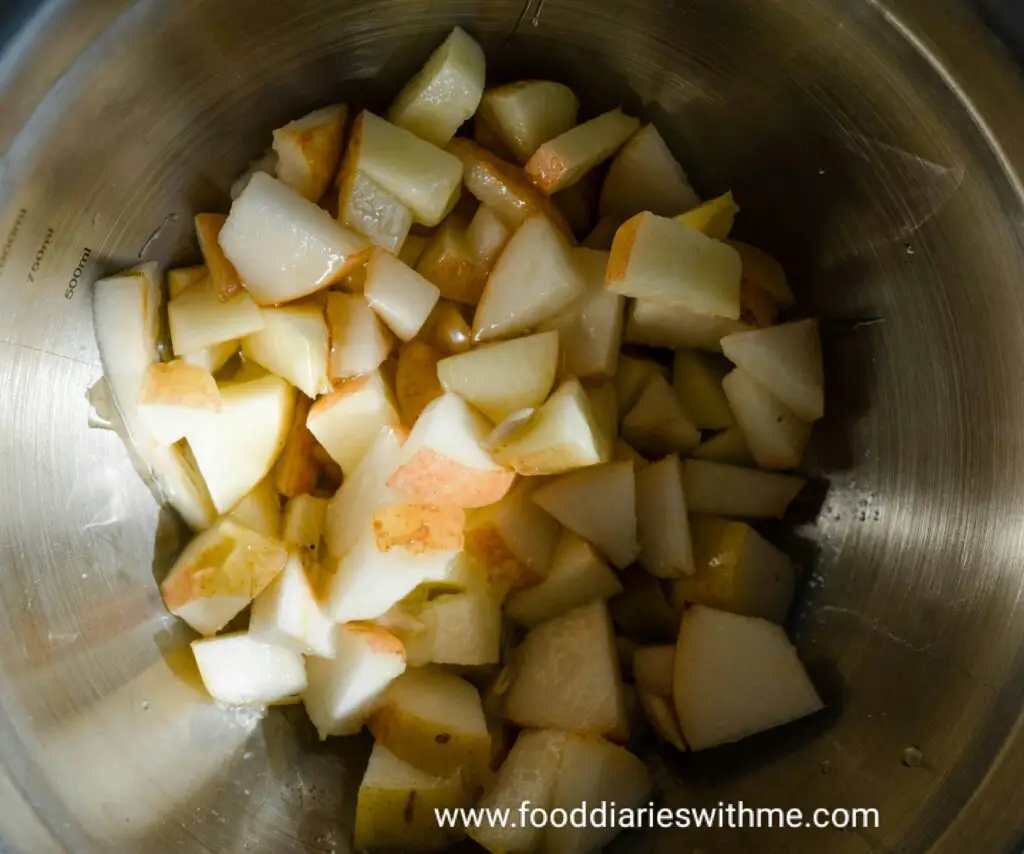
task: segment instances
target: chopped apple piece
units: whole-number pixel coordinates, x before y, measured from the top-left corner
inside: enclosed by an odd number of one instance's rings
[[[527,730],[520,733],[508,756],[502,764],[495,783],[477,806],[484,810],[508,810],[514,814],[525,804],[534,809],[546,810],[550,807],[564,745],[568,736],[562,732],[551,730]],[[519,823],[481,822],[479,826],[468,828],[469,835],[479,844],[493,854],[538,851],[545,830],[528,822]]]
[[[472,341],[471,330],[460,310],[450,302],[441,299],[422,330],[420,337],[429,343],[442,355],[451,355],[464,352],[470,349]]]
[[[245,633],[234,633],[216,637],[193,641],[191,645],[203,683],[210,695],[219,702],[231,705],[259,705],[279,703],[291,700],[306,688],[306,674],[302,655],[288,648],[268,643]]]
[[[366,772],[358,790],[353,833],[353,850],[371,852],[439,852],[449,850],[464,837],[466,829],[462,827],[443,827],[438,823],[438,812],[467,808],[473,804],[473,792],[458,773],[445,777],[437,777],[399,759],[379,742],[374,744]]]
[[[209,276],[213,291],[222,302],[242,290],[242,284],[237,270],[226,256],[219,242],[219,238],[228,218],[224,214],[203,213],[195,216],[194,223],[199,244]]]
[[[311,399],[330,389],[328,374],[328,330],[322,305],[313,300],[285,306],[261,309],[263,328],[241,340],[241,348],[244,356],[285,379]]]
[[[781,518],[806,482],[804,478],[772,472],[765,472],[707,461],[690,459],[684,465],[684,488],[690,512],[737,517],[762,518]]]
[[[600,211],[603,216],[614,216],[622,221],[646,210],[661,216],[674,216],[700,205],[699,198],[692,188],[684,171],[653,124],[648,124],[634,134],[624,145],[611,164],[601,197]]]
[[[273,375],[266,375],[255,380],[228,383],[221,386],[222,411],[189,434],[188,443],[218,512],[225,513],[270,472],[287,438],[295,406],[295,390],[285,381]]]
[[[513,681],[506,697],[505,716],[519,726],[561,729],[566,731],[610,736],[625,741],[628,736],[621,677],[611,621],[604,601],[593,601],[543,623],[531,630],[517,651]]]
[[[306,422],[312,401],[303,395],[298,395],[291,427],[283,449],[276,463],[274,473],[274,482],[278,492],[288,498],[314,491],[318,481],[319,467],[314,451],[317,442],[307,427]]]
[[[694,560],[682,479],[682,465],[677,457],[670,456],[646,467],[636,475],[636,499],[638,534],[640,548],[639,563],[652,575],[662,578],[675,578],[694,573]]]
[[[783,623],[792,600],[794,588],[794,572],[789,558],[765,540],[747,524],[709,516],[695,515],[691,522],[696,573],[690,577],[676,581],[673,586],[673,604],[681,613],[688,602]]]
[[[673,691],[675,644],[636,647],[634,651],[632,669],[635,684],[640,691],[671,698]]]
[[[432,238],[427,236],[415,234],[410,234],[405,239],[397,256],[402,262],[415,269],[419,261]]]
[[[410,341],[419,331],[431,313],[439,298],[438,288],[387,251],[376,247],[367,266],[364,296],[370,306],[397,336],[404,341]]]
[[[611,460],[618,435],[618,405],[614,385],[610,380],[598,385],[587,388],[586,392],[591,405],[594,421],[598,428],[600,437],[599,450],[601,458],[607,461]]]
[[[632,462],[635,472],[639,472],[651,463],[624,440],[620,438],[615,440],[612,456],[612,461],[617,462]]]
[[[548,576],[538,585],[513,593],[506,603],[506,615],[522,624],[531,627],[596,599],[607,599],[621,592],[622,586],[617,576],[589,544],[571,532],[565,531],[556,550]]]
[[[480,104],[480,115],[508,146],[519,161],[525,163],[543,144],[568,131],[576,124],[580,102],[570,88],[554,81],[528,80],[507,84],[489,89],[484,94]]]
[[[512,486],[516,475],[498,465],[482,447],[488,432],[487,422],[457,395],[447,393],[428,405],[413,429],[403,449],[403,460],[388,480],[388,486],[424,503],[447,504],[468,508],[485,506],[501,499]]]
[[[453,592],[431,592],[424,602],[413,610],[413,617],[419,623],[414,630],[398,631],[406,646],[409,666],[420,666],[431,663],[474,667],[499,663],[502,628],[501,599],[502,587],[491,582],[484,567],[465,557],[450,581],[461,588]]]
[[[660,374],[654,374],[646,385],[636,403],[623,420],[622,437],[647,457],[654,458],[675,452],[688,453],[700,443],[700,434],[673,388]]]
[[[172,347],[176,355],[197,353],[205,348],[249,335],[262,329],[264,321],[259,309],[247,293],[238,293],[222,301],[217,294],[211,279],[207,278],[198,282],[168,303],[167,312]]]
[[[604,275],[610,253],[584,248],[572,248],[573,258],[583,276],[585,291],[581,298],[567,310],[542,324],[540,328],[559,330],[560,336],[563,374],[578,377],[611,377],[616,373],[623,330],[625,298],[604,289]]]
[[[495,460],[522,475],[538,475],[557,474],[609,461],[611,454],[610,444],[596,419],[586,392],[574,377],[564,381],[545,403],[529,418],[513,429],[496,444],[492,444],[492,453]]]
[[[401,548],[412,554],[451,550],[460,551],[463,545],[463,529],[465,525],[465,513],[462,508],[450,506],[439,507],[431,505],[411,504],[397,504],[375,511],[372,524],[378,550],[386,552],[394,548]]]
[[[756,465],[741,428],[737,425],[728,428],[704,440],[693,452],[694,457],[701,459],[738,466],[752,466]]]
[[[485,58],[480,45],[460,27],[455,27],[447,38],[431,55],[424,66],[402,89],[388,111],[388,120],[440,148],[447,144],[461,125],[475,113],[482,97],[485,73]]]
[[[483,119],[479,111],[474,118],[472,139],[476,144],[497,157],[511,164],[516,162],[517,158],[513,152],[493,128],[489,122]]]
[[[138,409],[137,401],[149,367],[159,361],[157,338],[159,330],[162,293],[156,265],[143,266],[96,282],[93,288],[93,309],[96,340],[105,375],[106,385],[116,405],[112,420],[124,428],[120,435],[132,437],[126,445],[136,467],[150,482],[157,497],[173,506],[193,529],[203,529],[212,523],[216,515],[205,485],[177,447],[162,447],[147,430]]]
[[[341,467],[346,476],[351,474],[375,441],[383,427],[399,427],[399,419],[391,399],[391,394],[379,370],[343,382],[331,393],[322,397],[311,407],[306,424],[313,435]]]
[[[573,185],[593,168],[614,154],[639,127],[640,122],[616,109],[575,127],[544,143],[531,156],[525,167],[526,174],[535,184],[550,195]]]
[[[172,445],[188,435],[222,411],[222,399],[215,380],[209,372],[179,360],[166,363],[153,363],[147,370],[139,394],[137,410],[154,438],[160,445]]]
[[[288,501],[284,511],[282,539],[287,543],[297,547],[303,558],[310,562],[315,562],[319,555],[320,545],[323,534],[328,499],[305,494],[293,497]]]
[[[401,496],[386,485],[386,481],[401,461],[404,434],[392,428],[385,428],[380,431],[356,468],[347,476],[329,505],[325,522],[325,538],[330,554],[338,560],[350,552],[366,528],[371,525],[373,514],[379,509],[401,501]]]
[[[485,269],[491,269],[512,236],[513,230],[499,215],[495,209],[488,205],[481,204],[477,209],[465,233],[465,239],[468,250]]]
[[[176,268],[169,270],[166,275],[168,298],[173,299],[180,295],[192,285],[203,280],[210,274],[205,265]]]
[[[694,751],[735,741],[814,713],[825,707],[782,627],[769,621],[694,605],[685,614],[677,643],[674,700],[685,739]]]
[[[659,375],[668,381],[670,372],[668,367],[652,360],[632,357],[623,355],[619,360],[614,382],[620,415],[623,417],[631,411],[653,377]]]
[[[289,557],[287,549],[281,542],[266,537],[228,518],[222,518],[212,527],[198,536],[185,548],[160,588],[169,612],[182,619],[202,635],[213,635],[219,631],[251,602],[284,569]]]
[[[606,275],[606,287],[615,292],[640,299],[688,309],[699,314],[736,319],[740,317],[741,260],[734,249],[676,221],[642,212],[626,222],[616,234]]]
[[[437,365],[437,375],[446,391],[457,393],[496,423],[518,410],[540,406],[547,397],[554,383],[559,353],[559,337],[557,332],[547,332],[510,341],[496,343],[443,359]]]
[[[315,111],[274,131],[273,136],[273,149],[278,155],[276,174],[279,180],[312,202],[318,202],[324,194],[337,174],[342,155],[344,130],[349,108],[344,104],[336,104]]]
[[[437,368],[440,357],[437,351],[428,344],[418,341],[411,341],[402,345],[399,351],[395,382],[395,395],[401,423],[409,429],[413,426],[429,403],[441,396],[443,390],[439,381]]]
[[[671,698],[671,692],[667,695],[649,693],[639,690],[638,695],[640,703],[649,723],[657,736],[662,740],[683,753],[688,750]]]
[[[219,238],[224,253],[236,267],[249,293],[258,304],[269,305],[295,300],[342,280],[364,262],[369,246],[363,237],[339,224],[325,211],[276,179],[261,173],[255,176],[233,205]]]
[[[477,308],[473,326],[474,340],[482,341],[517,335],[558,314],[585,293],[586,287],[583,277],[576,265],[567,242],[549,220],[540,215],[526,220],[509,241],[488,279]]]
[[[246,526],[264,536],[275,539],[281,537],[282,513],[278,495],[270,476],[262,480],[247,493],[225,516]]]
[[[738,252],[742,260],[743,276],[767,292],[782,305],[790,305],[796,300],[787,282],[784,270],[777,260],[758,248],[739,241],[729,240],[726,242]]]
[[[238,353],[240,342],[236,340],[229,340],[190,353],[178,354],[182,361],[203,369],[212,374],[216,374]]]
[[[249,636],[264,643],[284,647],[300,653],[329,658],[334,656],[335,631],[334,624],[322,611],[306,568],[298,556],[292,556],[285,568],[253,602],[249,625]]]
[[[425,667],[408,670],[388,687],[368,722],[369,729],[377,741],[401,759],[430,773],[446,775],[462,769],[468,782],[478,780],[489,764],[491,742],[478,691],[472,684],[439,668]]]
[[[443,582],[448,580],[461,547],[443,548],[447,543],[386,546],[382,545],[372,523],[364,528],[351,551],[342,558],[328,583],[327,598],[327,612],[335,622],[377,619],[421,584],[428,582]]]
[[[741,282],[740,300],[741,304],[741,319],[757,328],[765,328],[775,324],[778,314],[778,304],[769,293],[749,279],[744,277]]]
[[[326,315],[331,337],[331,346],[329,360],[329,375],[332,380],[347,379],[375,371],[387,357],[391,349],[393,339],[380,319],[361,295],[333,292],[327,295]]]
[[[307,712],[322,741],[330,736],[353,735],[361,730],[373,706],[390,683],[406,670],[405,649],[398,639],[387,630],[369,623],[348,623],[334,627],[332,642],[334,656],[329,659],[310,656],[306,662],[308,686],[302,698]]]
[[[735,424],[735,419],[721,384],[728,370],[721,360],[709,354],[688,350],[677,350],[674,357],[673,386],[687,413],[698,428],[714,430],[727,428]]]
[[[533,495],[533,500],[543,509],[568,528],[596,547],[618,568],[625,569],[639,554],[636,523],[635,480],[632,462],[594,466],[563,476],[538,488]]]
[[[232,201],[236,200],[246,188],[254,175],[258,173],[264,173],[272,177],[276,177],[278,155],[272,148],[268,148],[263,154],[251,161],[230,187],[229,194]]]
[[[403,250],[410,239],[409,231],[412,224],[412,213],[406,206],[353,165],[353,160],[347,156],[340,175],[338,203],[338,218],[341,223],[370,240],[374,244],[392,252]]]
[[[679,616],[668,601],[662,582],[647,573],[630,571],[622,574],[623,592],[609,601],[609,608],[615,625],[629,638],[639,643],[652,644],[674,641],[678,634]]]
[[[443,298],[466,305],[475,306],[479,301],[487,279],[488,267],[483,264],[468,245],[463,222],[454,216],[446,220],[437,231],[417,262],[416,269],[419,274],[438,288]]]
[[[615,234],[623,222],[616,217],[602,216],[594,227],[581,244],[584,247],[608,253],[611,249]]]
[[[799,419],[768,390],[743,369],[737,367],[723,381],[723,389],[742,429],[750,450],[759,467],[766,469],[790,469],[799,466],[812,430],[811,425]]]
[[[553,194],[551,200],[560,210],[576,236],[584,237],[589,234],[594,223],[600,189],[600,176],[597,171],[590,171],[583,178],[573,185]]]
[[[653,788],[651,776],[643,762],[624,748],[600,739],[570,732],[563,746],[557,780],[550,802],[552,811],[561,810],[567,814],[582,804],[615,804],[617,809],[634,809],[648,800]],[[572,822],[562,827],[549,826],[545,831],[541,854],[585,854],[602,850],[620,831],[619,827],[603,823]]]
[[[349,149],[350,168],[357,169],[409,208],[415,221],[428,226],[437,226],[459,198],[463,168],[458,158],[407,130],[390,123],[364,109],[357,117],[350,136]]]
[[[732,228],[735,216],[740,210],[733,199],[731,191],[712,199],[691,210],[676,216],[675,219],[685,225],[698,231],[715,240],[725,240]]]
[[[727,335],[752,329],[746,322],[696,313],[684,307],[668,305],[648,300],[635,300],[630,308],[625,329],[624,337],[627,342],[658,347],[681,348],[695,348],[721,353],[721,339]]]
[[[727,357],[765,387],[799,418],[805,421],[813,421],[822,417],[824,410],[824,384],[820,341],[817,321],[804,320],[728,336],[721,343]]]
[[[471,512],[468,516],[465,534],[466,551],[483,564],[498,584],[514,589],[539,582],[549,572],[561,531],[559,523],[534,503],[532,495],[537,485],[536,481],[522,480],[503,498],[498,502]]]
[[[531,183],[520,168],[497,157],[479,145],[469,140],[455,138],[448,144],[448,151],[456,155],[464,164],[464,180],[466,188],[480,203],[492,207],[511,229],[516,229],[531,216],[544,215],[570,240],[574,239],[571,229],[559,210],[544,193]]]

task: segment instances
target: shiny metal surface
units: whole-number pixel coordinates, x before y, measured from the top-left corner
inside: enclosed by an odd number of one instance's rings
[[[624,839],[616,850],[670,852],[1005,852],[1020,844],[1024,823],[1024,432],[1024,242],[1022,89],[1015,73],[968,14],[946,0],[529,0],[353,0],[276,3],[247,0],[51,1],[0,66],[0,482],[5,490],[0,536],[0,848],[16,851],[346,852],[351,803],[367,750],[359,740],[319,745],[296,708],[259,718],[215,708],[198,693],[178,649],[187,637],[162,609],[155,583],[180,534],[170,516],[159,513],[114,435],[88,429],[85,390],[100,374],[90,320],[89,281],[140,258],[186,262],[196,254],[188,234],[193,212],[226,207],[228,184],[284,120],[341,97],[379,107],[455,21],[483,40],[495,79],[552,74],[575,87],[594,111],[622,102],[656,120],[703,193],[732,189],[743,207],[741,232],[781,256],[808,311],[825,317],[829,404],[807,468],[832,483],[818,512],[788,540],[807,568],[807,587],[793,627],[831,710],[827,715],[735,749],[698,757],[650,757],[671,806],[741,800],[761,806],[878,806],[883,826],[874,831],[676,831]],[[908,746],[923,754],[916,768],[903,764]]]

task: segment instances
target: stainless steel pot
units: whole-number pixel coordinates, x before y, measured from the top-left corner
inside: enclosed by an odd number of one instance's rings
[[[698,757],[650,757],[671,806],[740,800],[760,806],[878,807],[883,825],[875,831],[676,831],[626,838],[621,850],[679,852],[1004,852],[1019,844],[1024,823],[1024,238],[1022,89],[1015,73],[969,15],[945,0],[614,0],[297,0],[287,3],[234,0],[52,0],[27,26],[0,65],[0,439],[4,509],[0,519],[0,824],[4,851],[274,852],[347,851],[352,799],[367,749],[359,740],[318,745],[297,709],[260,718],[217,708],[196,691],[177,652],[187,637],[163,611],[155,582],[181,534],[172,517],[158,511],[113,434],[88,429],[85,390],[100,374],[91,326],[89,283],[103,272],[144,259],[189,261],[191,213],[225,206],[228,184],[284,120],[339,97],[379,107],[455,21],[482,37],[494,78],[553,75],[574,86],[594,110],[622,103],[656,120],[704,193],[733,189],[743,206],[742,230],[785,260],[806,310],[825,318],[829,400],[807,469],[830,482],[826,496],[788,540],[806,567],[806,590],[793,627],[830,708],[828,714],[740,747]]]

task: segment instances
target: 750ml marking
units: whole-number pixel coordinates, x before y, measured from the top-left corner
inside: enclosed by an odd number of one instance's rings
[[[47,229],[43,240],[38,249],[27,277],[28,282],[36,282],[35,278],[52,243],[55,232],[52,228]]]

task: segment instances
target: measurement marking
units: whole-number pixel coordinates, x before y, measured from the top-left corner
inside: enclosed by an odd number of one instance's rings
[[[58,353],[43,348],[21,343],[9,341],[0,342],[0,346],[5,345],[25,350],[30,352],[49,356],[92,368],[102,370],[102,365],[98,362]]]
[[[25,218],[27,214],[27,210],[22,207],[19,211],[5,241],[2,252],[0,255],[0,272],[2,272],[8,260],[11,251],[16,241]]]
[[[54,229],[50,228],[45,233],[44,238],[37,251],[27,277],[27,281],[31,283],[36,281],[35,276],[38,272],[52,243],[55,234]]]
[[[64,293],[65,299],[70,300],[74,297],[75,291],[81,280],[86,266],[90,259],[93,251],[87,247],[83,249],[81,257],[68,282],[67,287]]]

